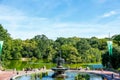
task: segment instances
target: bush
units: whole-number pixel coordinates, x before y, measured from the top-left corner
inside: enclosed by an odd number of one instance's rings
[[[120,72],[120,68],[116,69]]]
[[[75,80],[89,80],[90,79],[90,75],[86,74],[78,74],[75,78]]]

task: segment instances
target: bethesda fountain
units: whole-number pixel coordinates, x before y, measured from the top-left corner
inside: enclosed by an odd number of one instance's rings
[[[63,67],[63,63],[65,62],[63,58],[61,57],[61,53],[59,50],[58,55],[58,56],[55,61],[56,61],[57,64],[55,65],[57,66],[51,69],[55,72],[51,74],[50,74],[47,76],[42,77],[42,80],[55,80],[53,79],[56,78],[67,78],[67,80],[74,80],[75,78],[74,77],[79,73],[75,71],[76,72],[70,72],[72,71],[64,72],[68,70],[68,68]],[[24,75],[20,77],[19,76],[21,75],[17,76],[19,75],[16,76],[11,78],[11,80],[16,79],[14,80],[19,80],[17,79],[22,80],[29,80],[32,76],[33,79],[36,78],[41,80],[40,76],[36,77],[35,75],[35,77],[31,75],[25,76],[27,75]],[[89,80],[103,80],[101,76],[91,75],[91,79]],[[54,79],[57,80],[59,79]],[[61,79],[60,80],[64,80],[62,79]],[[51,73],[50,71],[49,73]],[[49,76],[51,77],[48,77]]]
[[[64,67],[63,66],[64,61],[65,62],[63,58],[61,56],[61,51],[58,52],[58,57],[56,59],[57,66],[51,69],[55,72],[54,73],[52,76],[54,78],[64,78],[68,76],[65,74],[66,69],[67,70],[69,69]]]

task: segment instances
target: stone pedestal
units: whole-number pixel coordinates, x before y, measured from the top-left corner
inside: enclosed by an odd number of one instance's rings
[[[62,66],[63,62],[64,64],[64,59],[63,59],[60,57],[59,56],[56,60],[57,64],[58,65],[54,68],[51,69],[55,72],[54,73],[52,76],[54,78],[64,78],[68,76],[65,74],[66,69],[67,70],[69,69]]]

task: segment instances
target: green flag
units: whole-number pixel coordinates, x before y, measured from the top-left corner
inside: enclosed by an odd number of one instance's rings
[[[0,55],[1,55],[3,43],[3,41],[0,41]]]
[[[107,41],[108,47],[109,55],[112,55],[112,41]]]

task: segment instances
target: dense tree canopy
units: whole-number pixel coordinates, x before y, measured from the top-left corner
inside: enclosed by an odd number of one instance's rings
[[[81,62],[87,63],[91,63],[102,62],[106,67],[108,61],[111,63],[114,68],[119,68],[120,66],[120,65],[118,65],[120,61],[120,35],[115,35],[112,37],[113,41],[113,47],[114,45],[113,51],[113,55],[111,56],[108,55],[107,46],[107,40],[109,39],[103,38],[104,39],[99,39],[95,37],[89,38],[84,38],[74,37],[66,38],[60,37],[55,40],[55,41],[50,39],[45,35],[44,34],[40,35],[37,35],[31,39],[24,40],[18,39],[13,39],[11,38],[9,33],[4,29],[2,25],[0,25],[0,40],[3,40],[4,42],[3,50],[2,53],[1,58],[2,56],[2,60],[11,59],[32,58],[31,59],[35,58],[38,59],[44,59],[48,62],[55,60],[55,58],[58,54],[59,50],[60,51],[62,52],[62,56],[68,64],[69,63],[83,63]],[[116,61],[113,65],[113,61],[116,60]],[[101,56],[102,54],[102,58]]]

